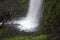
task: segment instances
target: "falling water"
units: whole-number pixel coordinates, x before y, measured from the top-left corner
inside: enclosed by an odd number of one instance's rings
[[[26,32],[33,32],[38,30],[39,29],[35,29],[39,26],[39,22],[42,16],[42,8],[43,0],[30,0],[29,9],[26,16],[23,20],[18,21],[17,23],[21,25],[18,26],[18,30],[19,28],[21,32],[23,30]]]
[[[20,17],[20,20],[14,21],[13,24],[20,24],[16,28],[19,29],[20,31],[25,31],[25,32],[34,32],[34,31],[38,31],[37,27],[39,26],[39,24],[41,24],[40,20],[41,21],[41,18],[42,18],[42,5],[43,5],[43,0],[30,0],[29,7],[26,17],[25,17],[21,19]],[[8,23],[11,24],[11,22]],[[40,23],[39,22],[40,22]]]

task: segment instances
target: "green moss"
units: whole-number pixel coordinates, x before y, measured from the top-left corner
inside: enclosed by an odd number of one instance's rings
[[[46,40],[47,39],[47,35],[41,35],[39,36],[34,37],[30,36],[17,36],[9,39],[7,38],[3,39],[5,40]]]

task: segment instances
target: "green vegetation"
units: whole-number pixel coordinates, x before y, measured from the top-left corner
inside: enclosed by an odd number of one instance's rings
[[[5,40],[46,40],[47,36],[48,35],[41,35],[39,36],[34,37],[30,36],[19,36],[8,39],[6,37]]]
[[[44,11],[43,24],[41,31],[41,35],[37,36],[16,36],[11,38],[7,37],[6,37],[2,40],[60,40],[60,0],[45,0],[44,6],[45,4]],[[5,19],[6,21],[9,20],[13,18],[16,18],[21,17],[25,14],[28,8],[28,0],[1,0],[0,5],[0,22],[3,22]],[[5,28],[1,29],[0,30],[0,35],[3,34],[4,34],[4,32],[8,29],[3,29]],[[10,16],[7,17],[4,13],[8,13],[8,11]],[[21,14],[22,12],[22,16]],[[10,19],[8,19],[9,17]],[[2,19],[2,17],[3,17],[3,18]],[[1,25],[1,27],[2,27],[2,26]],[[0,39],[1,39],[1,38],[0,37]],[[6,20],[6,19],[7,19],[7,20]]]
[[[46,33],[44,34],[48,34],[49,38],[48,36],[48,40],[60,40],[59,36],[60,38],[59,34],[60,35],[59,31],[60,33],[60,28],[59,30],[60,26],[60,15],[59,17],[60,13],[60,1],[58,0],[46,0],[45,4],[46,2],[45,6],[47,7],[45,7],[44,18],[44,27],[42,27],[46,30],[42,31]],[[42,28],[42,30],[43,30],[43,29]]]

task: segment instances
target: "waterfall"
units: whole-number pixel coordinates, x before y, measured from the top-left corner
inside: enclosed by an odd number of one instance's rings
[[[20,18],[20,20],[17,20],[17,21],[12,21],[12,22],[9,22],[4,24],[10,24],[13,23],[13,24],[20,24],[16,28],[21,31],[25,31],[25,32],[34,32],[34,31],[38,31],[37,27],[42,23],[40,22],[42,18],[43,0],[29,0],[29,8],[26,17]],[[39,23],[40,22],[40,23]]]
[[[42,16],[42,8],[43,0],[30,0],[29,7],[27,14],[25,18],[22,18],[24,19],[19,21],[16,23],[20,24],[17,28],[21,30],[19,31],[23,31],[24,30],[26,32],[33,32],[39,30],[37,28],[39,25],[39,21],[41,20]]]

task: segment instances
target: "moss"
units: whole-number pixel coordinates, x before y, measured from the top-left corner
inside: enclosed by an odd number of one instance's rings
[[[30,36],[19,36],[12,38],[9,39],[5,38],[5,40],[46,40],[47,36],[48,35],[41,35],[39,36],[34,37]]]

